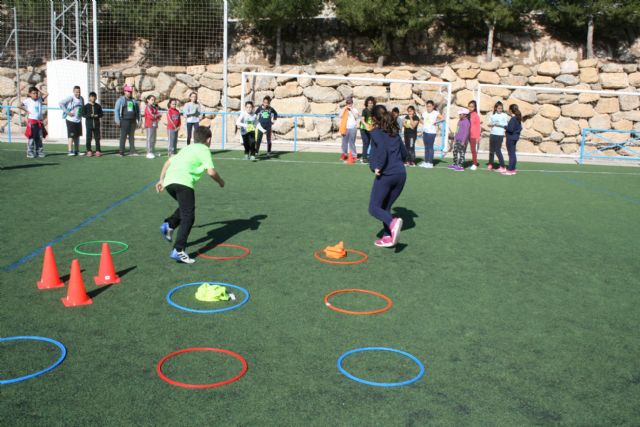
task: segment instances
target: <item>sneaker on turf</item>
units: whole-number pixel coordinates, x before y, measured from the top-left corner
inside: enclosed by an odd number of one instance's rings
[[[74,151],[68,151],[68,156],[75,156],[75,155]]]
[[[251,157],[250,155],[250,160],[252,161],[256,161],[256,157],[252,155]]]
[[[457,165],[454,167],[454,171],[463,171],[465,170],[463,166]]]
[[[473,171],[477,170],[477,166],[475,164],[471,166],[470,169],[472,171]]]
[[[102,155],[103,154],[99,151],[96,151],[95,153],[95,157],[101,157]]]
[[[150,152],[146,154],[146,158],[149,159],[154,159],[155,157],[156,156],[152,153]]]
[[[393,240],[391,236],[387,236],[385,235],[381,239],[374,241],[374,245],[378,247],[393,247],[394,245]]]
[[[247,154],[245,154],[243,158],[245,160],[249,160],[250,158],[251,157]]]
[[[188,254],[186,252],[182,251],[177,251],[174,247],[169,257],[179,262],[187,264],[193,264],[195,261],[195,259],[190,258]]]
[[[494,170],[499,173],[503,173],[507,171],[508,170],[504,167],[500,167],[497,169]]]
[[[42,158],[46,157],[46,154],[43,152],[39,152],[36,157],[38,157]]]
[[[347,155],[343,153],[342,155],[341,153],[340,159],[341,161],[345,161],[347,159]]]
[[[402,218],[394,218],[390,224],[392,241],[392,242],[394,246],[397,242],[402,228],[403,222]]]
[[[426,163],[426,166],[423,167],[430,169],[435,167],[434,166],[432,163]]]
[[[458,165],[452,164],[451,164],[447,166],[447,168],[452,170],[456,169],[456,166]]]
[[[169,225],[167,222],[165,222],[161,224],[160,229],[162,236],[163,234],[164,239],[171,243],[172,239],[172,236],[173,230]]]
[[[86,153],[87,158],[88,157],[92,157],[93,155],[92,151],[88,150]]]
[[[492,169],[493,171],[493,166],[492,164],[488,164],[487,166],[487,170],[491,171]]]
[[[35,157],[33,153],[29,152],[28,152],[26,156],[28,158],[33,158]]]

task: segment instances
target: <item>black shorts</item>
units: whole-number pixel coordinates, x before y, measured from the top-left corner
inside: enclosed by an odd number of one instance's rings
[[[68,138],[74,138],[82,136],[82,123],[80,122],[72,122],[68,120],[66,120],[66,122]]]

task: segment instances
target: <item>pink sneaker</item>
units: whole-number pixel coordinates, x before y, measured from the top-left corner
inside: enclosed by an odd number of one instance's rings
[[[491,171],[492,169],[493,171],[493,166],[494,165],[490,164],[487,166],[487,170]]]
[[[377,240],[374,242],[375,246],[380,247],[390,247],[394,246],[393,240],[391,236],[386,236],[386,235],[381,238],[382,239]]]
[[[499,168],[495,170],[497,172],[502,174],[503,173],[507,171],[508,170],[504,167],[499,167]]]
[[[394,246],[397,242],[402,228],[403,222],[404,221],[400,218],[394,218],[390,224],[392,241]]]

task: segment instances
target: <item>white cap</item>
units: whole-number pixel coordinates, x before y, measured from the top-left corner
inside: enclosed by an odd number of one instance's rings
[[[469,110],[466,108],[461,108],[458,110],[458,114],[469,114]]]

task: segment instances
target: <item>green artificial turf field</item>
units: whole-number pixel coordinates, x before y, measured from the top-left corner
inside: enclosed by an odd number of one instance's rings
[[[484,171],[455,173],[440,165],[435,170],[409,169],[407,187],[395,207],[406,223],[397,249],[379,249],[372,244],[381,226],[366,213],[372,176],[366,167],[342,165],[332,154],[284,154],[272,160],[252,163],[239,160],[241,152],[216,153],[216,166],[228,184],[223,190],[205,177],[197,187],[196,223],[191,236],[190,252],[213,242],[248,246],[250,257],[233,261],[200,260],[191,267],[169,261],[170,244],[162,240],[157,226],[176,206],[171,198],[148,187],[157,179],[163,160],[139,158],[66,158],[63,147],[50,148],[46,159],[26,159],[22,144],[0,145],[2,219],[0,336],[38,335],[61,341],[69,350],[65,362],[47,374],[18,383],[0,385],[0,424],[7,425],[516,425],[546,424],[605,425],[640,423],[640,285],[639,251],[640,173],[634,168],[558,165],[522,163],[517,177],[506,177]],[[201,390],[179,388],[160,380],[155,364],[168,353],[188,347],[214,347],[232,350],[245,357],[250,369],[238,382],[218,388]],[[337,371],[336,359],[347,350],[370,346],[392,347],[414,354],[427,368],[423,378],[410,386],[393,388],[372,387],[352,381]],[[188,313],[169,306],[164,296],[177,285],[199,281],[220,281],[248,289],[251,300],[236,310],[215,314]],[[67,275],[72,259],[78,257],[93,305],[66,309],[60,301],[67,289],[37,291],[43,254],[23,259],[53,239],[59,274]],[[221,381],[239,373],[241,363],[224,354],[200,352],[180,355],[165,363],[163,372],[177,381],[203,383]],[[0,380],[25,375],[50,365],[60,354],[54,345],[38,342],[0,342]],[[390,353],[358,353],[345,360],[344,367],[354,375],[373,381],[404,381],[418,374],[412,361]],[[362,288],[384,293],[394,301],[390,311],[373,316],[354,316],[331,311],[323,302],[324,294],[343,288]],[[98,269],[99,258],[73,254],[76,243],[102,239],[125,241],[131,249],[113,256],[122,284],[97,289],[92,280]],[[350,266],[325,265],[314,259],[313,252],[340,241],[369,255],[367,263]],[[331,298],[334,305],[353,310],[380,309],[385,302],[371,295],[343,294]],[[174,301],[200,309],[192,287],[176,292]],[[208,255],[236,255],[233,249],[215,248]]]

